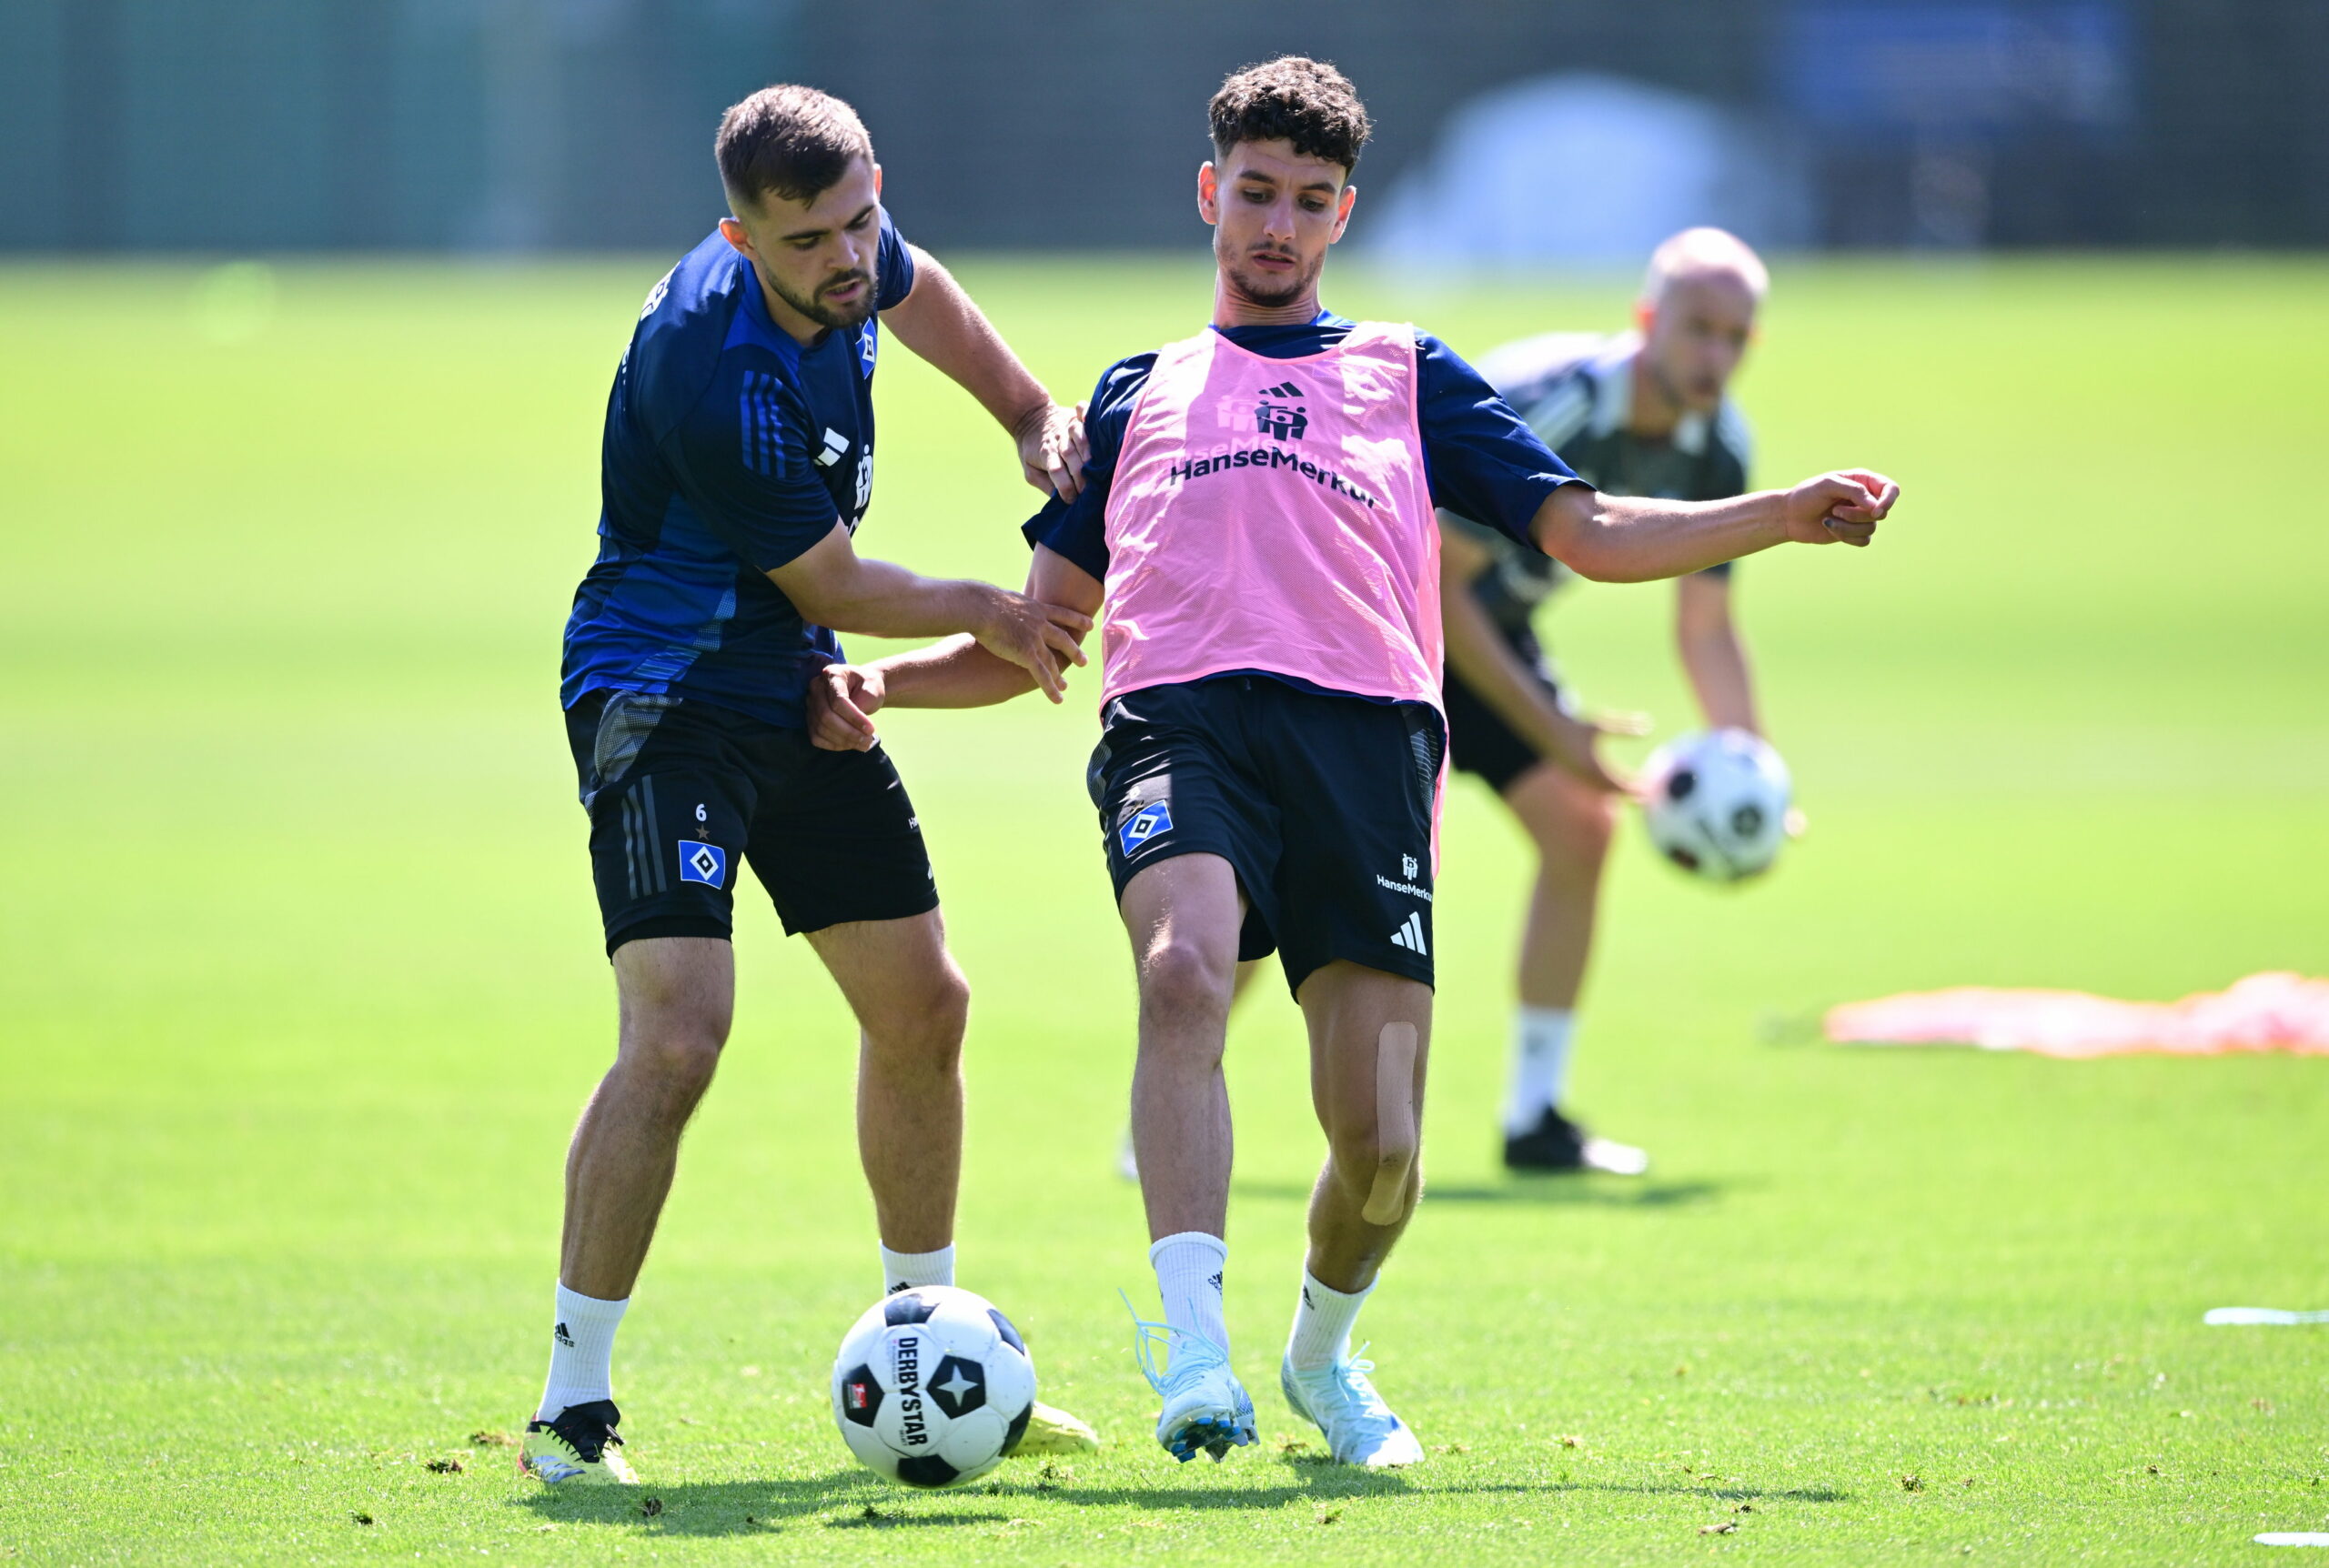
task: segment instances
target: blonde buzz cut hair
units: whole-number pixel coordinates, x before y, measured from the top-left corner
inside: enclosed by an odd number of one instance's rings
[[[1638,296],[1642,304],[1656,307],[1677,282],[1715,276],[1735,277],[1759,303],[1767,294],[1769,281],[1767,266],[1752,248],[1734,235],[1719,227],[1702,226],[1683,230],[1662,242],[1652,254]]]

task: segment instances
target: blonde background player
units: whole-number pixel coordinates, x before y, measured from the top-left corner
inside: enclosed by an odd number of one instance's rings
[[[1535,633],[1536,612],[1571,575],[1561,564],[1451,508],[1443,508],[1442,585],[1447,641],[1446,703],[1452,767],[1486,781],[1528,832],[1539,857],[1519,948],[1503,1147],[1507,1167],[1527,1171],[1596,1170],[1638,1175],[1648,1164],[1643,1151],[1591,1135],[1568,1113],[1566,1090],[1578,999],[1594,935],[1601,877],[1624,782],[1597,755],[1602,733],[1639,731],[1634,720],[1598,723],[1582,716]],[[1635,330],[1609,337],[1559,332],[1510,343],[1482,357],[1479,370],[1577,473],[1604,494],[1709,502],[1744,494],[1751,463],[1750,436],[1727,389],[1753,335],[1769,274],[1751,248],[1721,229],[1694,228],[1671,236],[1653,253],[1635,310]],[[1676,645],[1708,727],[1760,731],[1750,667],[1732,615],[1732,565],[1726,562],[1677,579]]]

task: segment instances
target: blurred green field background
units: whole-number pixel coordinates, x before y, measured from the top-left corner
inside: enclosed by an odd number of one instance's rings
[[[1278,1444],[1306,1431],[1265,1397],[1263,1452],[1182,1471],[1154,1448],[1117,1287],[1147,1287],[1136,1197],[1111,1173],[1131,1049],[1131,984],[1079,776],[1094,729],[1088,675],[1064,708],[890,716],[888,738],[919,803],[974,1000],[963,1274],[1027,1328],[1051,1394],[1103,1424],[1102,1456],[958,1495],[904,1496],[853,1473],[822,1409],[830,1348],[879,1282],[848,1131],[852,1030],[830,987],[756,895],[740,901],[740,1021],[618,1352],[617,1389],[657,1518],[630,1497],[540,1497],[471,1432],[516,1431],[539,1391],[565,1134],[610,1049],[612,1008],[554,693],[560,626],[592,544],[600,413],[653,259],[570,266],[12,266],[0,281],[0,1555],[55,1562],[498,1557],[1003,1562],[2237,1562],[2259,1529],[2329,1529],[2329,1331],[2203,1330],[2209,1305],[2329,1306],[2329,1064],[2318,1060],[2051,1061],[1820,1046],[1809,1022],[1829,1002],[1951,983],[2052,984],[2163,999],[2267,968],[2329,969],[2329,509],[2307,486],[2329,348],[2329,266],[2307,260],[1784,265],[1740,392],[1771,480],[1847,461],[1887,467],[1910,497],[1870,552],[1790,550],[1741,569],[1739,605],[1813,831],[1763,886],[1712,893],[1621,843],[1576,1074],[1582,1110],[1657,1158],[1647,1182],[1507,1183],[1492,1156],[1522,842],[1474,783],[1450,791],[1427,1206],[1366,1320],[1386,1390],[1435,1452],[1406,1480],[1356,1480]],[[882,371],[879,484],[862,548],[1015,583],[1031,495],[972,403],[892,345]],[[1319,1141],[1306,1111],[1296,1015],[1273,987],[1232,1033],[1240,1147],[1228,1295],[1240,1368],[1270,1391]],[[1201,266],[966,261],[962,274],[1040,375],[1074,397],[1114,357],[1195,329],[1208,303]],[[1629,279],[1447,287],[1354,273],[1326,295],[1343,311],[1417,318],[1469,354],[1526,331],[1621,325]],[[1690,723],[1669,645],[1669,588],[1572,591],[1549,614],[1549,639],[1590,700]]]

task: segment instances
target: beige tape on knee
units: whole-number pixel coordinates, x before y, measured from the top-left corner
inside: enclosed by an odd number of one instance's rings
[[[1379,1037],[1376,1090],[1378,1164],[1362,1217],[1371,1224],[1388,1226],[1405,1218],[1411,1204],[1412,1175],[1420,1143],[1415,1111],[1415,1071],[1419,1033],[1413,1023],[1395,1022],[1385,1025]]]

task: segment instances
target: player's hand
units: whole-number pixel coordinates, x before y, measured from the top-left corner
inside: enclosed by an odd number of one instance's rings
[[[1085,665],[1088,661],[1080,642],[1094,625],[1088,615],[998,588],[994,590],[995,602],[983,626],[972,629],[976,640],[993,653],[1029,672],[1051,702],[1061,703],[1064,693],[1064,670],[1068,664]]]
[[[813,745],[830,750],[868,750],[879,739],[872,717],[886,700],[885,684],[879,671],[846,665],[830,664],[820,668],[809,682],[805,700],[808,731]]]
[[[1638,788],[1630,775],[1610,767],[1598,751],[1598,741],[1605,736],[1637,737],[1648,733],[1652,724],[1647,714],[1615,714],[1586,719],[1564,712],[1556,714],[1552,730],[1554,747],[1548,759],[1586,784],[1606,794],[1633,795]]]
[[[1085,404],[1079,404],[1071,408],[1052,402],[1033,412],[1015,433],[1024,477],[1032,487],[1055,494],[1064,501],[1073,501],[1084,487],[1083,469],[1089,454],[1084,425]]]
[[[1809,479],[1786,491],[1783,505],[1788,538],[1796,542],[1812,544],[1843,543],[1862,548],[1870,543],[1878,523],[1889,513],[1901,492],[1899,485],[1886,477],[1867,470],[1836,471]]]

